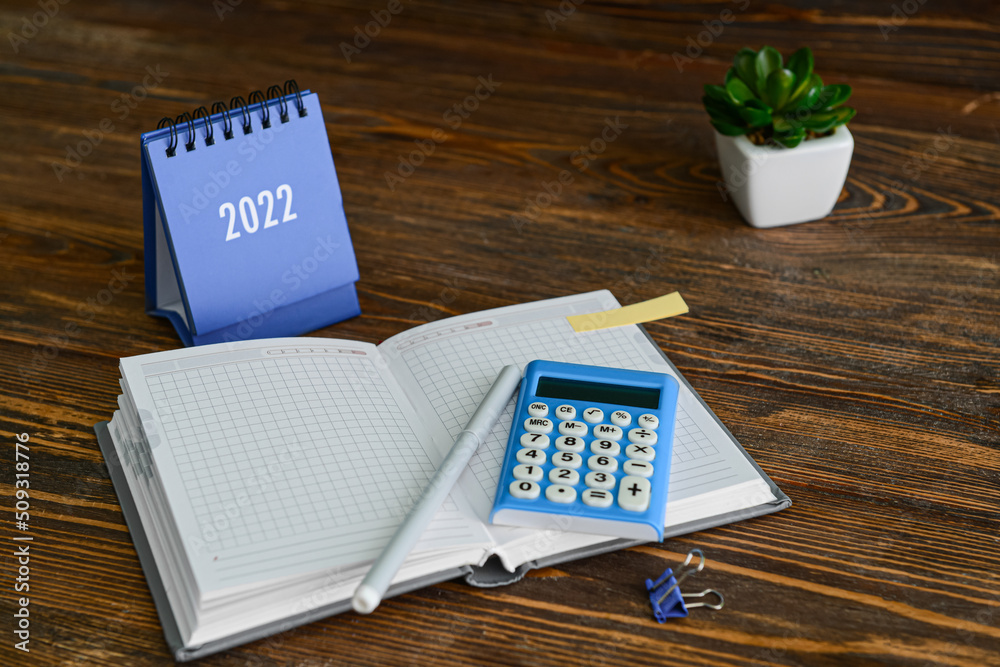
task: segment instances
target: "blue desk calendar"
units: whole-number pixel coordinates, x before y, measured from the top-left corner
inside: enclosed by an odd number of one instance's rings
[[[526,365],[490,518],[494,524],[574,531],[652,541],[662,541],[671,458],[678,382],[667,374],[536,360]]]
[[[296,335],[360,314],[355,284],[359,276],[318,96],[288,81],[283,89],[273,85],[265,95],[257,90],[246,101],[236,96],[229,106],[217,102],[210,113],[205,107],[160,122],[160,128],[141,137],[147,312],[170,319],[185,345]]]

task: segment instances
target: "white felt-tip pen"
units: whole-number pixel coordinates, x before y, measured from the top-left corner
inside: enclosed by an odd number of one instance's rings
[[[521,371],[517,366],[509,365],[501,370],[492,386],[464,429],[460,432],[455,443],[442,464],[414,506],[407,515],[386,547],[375,561],[354,593],[352,604],[355,611],[366,614],[375,610],[380,603],[393,578],[439,508],[447,497],[479,446],[484,440],[506,407],[517,388],[521,378]]]

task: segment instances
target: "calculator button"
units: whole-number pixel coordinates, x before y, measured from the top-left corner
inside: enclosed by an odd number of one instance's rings
[[[615,425],[621,427],[625,427],[631,424],[632,418],[630,413],[623,411],[614,411],[610,417],[610,421]]]
[[[539,448],[525,448],[518,451],[516,455],[516,459],[518,463],[540,465],[545,463],[547,457],[544,451]]]
[[[617,426],[605,424],[595,425],[593,432],[594,436],[598,438],[617,441],[621,439],[623,435],[623,432],[621,428]]]
[[[652,464],[644,461],[632,460],[627,460],[622,467],[624,473],[628,475],[644,477],[648,477],[652,476],[654,470]]]
[[[659,425],[658,417],[652,414],[642,414],[638,419],[637,424],[642,427],[650,429],[656,429]]]
[[[534,402],[528,405],[527,412],[530,417],[546,417],[548,414],[548,408],[547,404],[540,402]]]
[[[592,488],[606,490],[610,490],[614,488],[616,483],[616,479],[614,475],[602,472],[590,472],[585,475],[584,481],[586,486]]]
[[[549,473],[548,478],[551,483],[556,484],[561,484],[573,486],[579,483],[580,478],[579,473],[575,470],[567,468],[553,468]]]
[[[626,447],[625,451],[627,458],[643,461],[653,461],[655,457],[655,451],[653,447],[649,445],[630,444]]]
[[[509,486],[509,492],[512,497],[520,499],[534,499],[538,497],[540,493],[540,487],[537,483],[529,481],[514,481]]]
[[[570,435],[583,436],[587,434],[589,428],[583,422],[577,421],[562,421],[559,425],[559,433],[566,435]]]
[[[571,503],[576,499],[577,493],[573,487],[559,484],[554,484],[547,487],[545,493],[547,499],[553,502],[560,503]]]
[[[515,466],[512,472],[513,475],[516,480],[537,481],[541,480],[543,476],[543,469],[538,465],[520,464],[522,465]]]
[[[555,417],[564,420],[571,420],[576,418],[576,408],[571,405],[565,404],[557,407],[555,413]]]
[[[643,477],[631,476],[627,476],[622,479],[618,494],[618,503],[621,508],[629,511],[640,512],[645,512],[649,507],[651,495],[651,484],[649,480]]]
[[[524,429],[529,432],[534,433],[549,434],[553,428],[553,423],[550,419],[544,418],[532,418],[530,417],[524,421]]]
[[[583,412],[583,419],[589,423],[598,423],[604,420],[604,414],[603,410],[596,408],[586,408]]]
[[[588,458],[588,466],[592,471],[599,472],[614,473],[618,468],[618,462],[616,458],[603,455],[595,455]]]
[[[657,441],[657,434],[653,431],[641,428],[636,428],[629,431],[628,436],[628,440],[633,443],[638,443],[642,444],[655,445]]]
[[[544,449],[548,447],[550,443],[550,439],[547,435],[535,433],[526,433],[521,436],[520,441],[521,446],[531,448]]]
[[[620,455],[621,447],[617,442],[609,440],[593,440],[590,445],[590,450],[593,454],[610,456],[612,457]]]
[[[580,467],[583,461],[581,456],[577,453],[565,452],[561,452],[552,456],[552,462],[555,466],[575,469]]]
[[[587,505],[592,507],[605,508],[610,506],[613,499],[613,495],[610,491],[595,489],[586,489],[581,495],[583,502]]]
[[[586,443],[582,437],[572,436],[561,436],[555,439],[555,446],[557,450],[567,452],[574,452],[578,453],[583,451]]]

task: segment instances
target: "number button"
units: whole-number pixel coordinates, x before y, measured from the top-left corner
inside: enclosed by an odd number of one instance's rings
[[[634,459],[642,461],[653,461],[655,457],[655,452],[654,448],[648,445],[630,444],[625,449],[626,456],[630,459]]]
[[[650,429],[656,429],[659,425],[658,417],[652,414],[647,413],[640,416],[637,422],[639,426]]]
[[[602,455],[595,455],[588,458],[588,466],[592,471],[599,472],[614,473],[618,468],[618,462],[616,458]]]
[[[543,475],[542,467],[535,465],[522,464],[515,467],[512,472],[515,479],[536,482],[541,480]]]
[[[583,411],[583,419],[589,423],[600,423],[604,418],[604,413],[601,409],[595,408],[588,408]]]
[[[575,470],[567,468],[553,468],[549,473],[548,478],[551,483],[556,484],[561,484],[573,486],[579,483],[580,478],[579,473]]]
[[[524,433],[519,440],[522,447],[544,449],[548,447],[550,443],[550,438],[546,435],[535,433]]]
[[[540,465],[544,464],[547,458],[545,452],[537,448],[526,448],[518,451],[516,455],[516,459],[518,463]]]
[[[588,472],[584,479],[585,485],[590,488],[605,490],[610,490],[615,487],[616,481],[614,475],[602,472]]]
[[[638,512],[643,512],[647,510],[650,504],[651,490],[651,484],[649,480],[643,477],[631,476],[627,476],[622,479],[618,494],[618,503],[621,508],[629,511]]]
[[[577,493],[575,489],[569,486],[558,484],[554,484],[547,487],[545,493],[547,499],[556,503],[571,503],[576,499]]]
[[[582,493],[582,499],[585,504],[592,507],[605,508],[611,505],[613,498],[612,494],[608,490],[588,489]]]
[[[553,423],[550,419],[544,418],[532,418],[530,417],[524,421],[524,429],[531,433],[549,434],[553,428]]]
[[[640,428],[636,428],[629,431],[628,438],[630,442],[643,444],[654,445],[657,443],[657,434],[653,431]]]
[[[614,457],[619,455],[621,450],[620,445],[616,442],[609,440],[596,440],[591,442],[590,451],[594,454]]]
[[[527,411],[530,417],[546,417],[548,414],[548,408],[547,404],[540,402],[533,402],[528,406]]]
[[[573,452],[578,453],[584,450],[585,443],[583,439],[575,436],[559,436],[555,442],[555,448],[560,451],[567,452]]]
[[[570,435],[583,436],[587,434],[589,428],[583,422],[577,421],[564,421],[559,424],[559,433],[566,435]]]
[[[594,437],[616,441],[620,440],[623,436],[623,432],[621,428],[617,426],[605,424],[594,426]]]
[[[627,460],[623,466],[623,472],[627,475],[645,477],[651,477],[653,474],[653,468],[652,464],[647,462],[634,460]]]
[[[578,453],[565,452],[561,452],[553,455],[552,460],[553,465],[560,467],[564,467],[574,469],[579,468],[582,464],[582,458]]]
[[[513,481],[509,487],[509,492],[511,496],[515,498],[528,500],[538,498],[540,491],[540,486],[536,483],[528,481]]]
[[[631,424],[632,418],[630,413],[623,411],[614,411],[610,417],[610,421],[615,425],[621,427],[625,427]]]
[[[576,418],[576,410],[574,406],[565,404],[557,407],[555,415],[558,418],[564,420],[571,420]]]

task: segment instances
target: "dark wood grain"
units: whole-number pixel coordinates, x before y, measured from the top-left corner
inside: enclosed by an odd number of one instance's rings
[[[360,268],[361,316],[315,333],[377,342],[420,321],[604,287],[626,304],[678,289],[692,307],[690,315],[648,326],[651,334],[794,505],[778,514],[532,573],[521,584],[485,591],[450,582],[390,600],[369,618],[346,613],[205,659],[205,665],[476,665],[481,664],[1000,665],[1000,12],[994,2],[903,3],[893,24],[894,3],[587,2],[551,27],[559,3],[411,1],[350,63],[339,46],[387,3],[242,1],[220,20],[212,3],[90,2],[69,1],[15,53],[11,39],[40,8],[32,2],[5,3],[0,14],[0,263],[3,273],[0,313],[4,512],[12,508],[14,433],[31,434],[31,654],[13,650],[13,514],[2,520],[3,629],[0,664],[149,665],[170,662],[156,614],[92,430],[116,408],[118,358],[180,345],[168,322],[144,315],[139,136],[160,119],[293,77],[320,94]],[[853,85],[855,154],[840,202],[824,222],[755,231],[720,196],[711,130],[699,103],[702,83],[719,82],[735,50],[765,43],[787,52],[809,43],[824,81]],[[698,582],[725,592],[725,610],[659,625],[650,618],[641,583],[698,546],[711,561]],[[390,190],[384,175],[437,127],[449,135],[413,174]],[[608,117],[628,126],[584,171],[571,162],[572,152],[598,135]],[[565,168],[574,181],[520,231],[510,221]],[[442,117],[489,75],[501,85],[455,130]],[[52,167],[107,118],[114,124],[79,166],[58,177]],[[736,17],[680,72],[674,58],[727,8]],[[149,66],[164,74],[133,109],[115,104],[146,77]],[[116,276],[125,289],[104,293]]]

